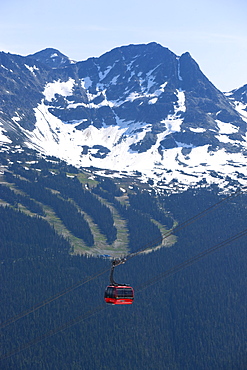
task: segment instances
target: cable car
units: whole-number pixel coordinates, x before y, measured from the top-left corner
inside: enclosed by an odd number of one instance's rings
[[[134,292],[133,288],[127,285],[120,285],[114,286],[110,285],[109,287],[108,285],[105,291],[105,295],[104,298],[106,303],[113,304],[132,304],[134,299]]]
[[[123,260],[113,260],[112,265],[110,277],[110,285],[106,287],[104,298],[106,303],[111,304],[117,305],[122,304],[120,305],[127,304],[132,304],[134,299],[134,289],[130,286],[126,284],[119,284],[114,281],[113,277],[114,267],[118,265],[125,262],[124,258]]]

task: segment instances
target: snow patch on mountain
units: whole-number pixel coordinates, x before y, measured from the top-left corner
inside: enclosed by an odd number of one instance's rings
[[[20,119],[22,118],[20,114],[18,113],[20,112],[15,112],[15,116],[12,117],[12,120],[16,123],[17,123],[22,120]]]
[[[59,119],[49,112],[49,107],[42,102],[35,110],[36,120],[36,128],[31,132],[27,131],[25,132],[29,139],[26,144],[31,147],[33,144],[43,152],[50,155],[54,155],[78,166],[89,166],[93,165],[98,166],[102,166],[101,160],[92,157],[93,152],[89,149],[98,145],[104,147],[113,152],[112,156],[118,156],[120,153],[114,148],[120,148],[115,142],[121,142],[121,150],[128,150],[128,147],[135,142],[137,133],[128,138],[128,130],[130,130],[126,122],[118,121],[119,126],[107,126],[105,125],[99,129],[92,125],[91,125],[82,131],[76,129],[76,127],[80,122],[65,124]],[[83,154],[85,147],[88,147],[87,155]],[[140,139],[145,133],[139,133]],[[134,124],[139,128],[141,124]]]
[[[46,85],[43,93],[47,101],[52,101],[52,99],[54,99],[56,93],[64,97],[72,95],[74,83],[75,83],[74,79],[70,78],[69,77],[68,81],[60,81],[62,80],[55,81]]]
[[[107,75],[113,67],[114,66],[109,66],[103,71],[105,72],[103,72],[99,70],[99,80],[102,81]]]
[[[148,104],[155,104],[157,102],[158,98],[156,97],[157,98],[153,98],[148,101]]]
[[[219,129],[219,134],[230,134],[235,133],[239,131],[239,128],[235,126],[230,123],[223,122],[219,120],[216,119],[215,122],[216,122]]]
[[[81,80],[81,85],[83,89],[87,89],[92,86],[93,81],[89,78],[91,77],[86,77],[82,79]]]
[[[4,133],[7,131],[5,130],[4,130],[0,125],[0,142],[3,143],[12,143],[12,142]]]
[[[176,116],[179,112],[186,112],[185,97],[185,92],[180,89],[176,91],[177,97],[178,99],[177,104],[174,105],[174,110]]]
[[[206,129],[198,127],[199,128],[189,128],[190,131],[197,133],[201,133],[206,132]]]
[[[241,116],[244,121],[247,122],[247,104],[243,104],[242,102],[237,101],[233,103],[235,103],[235,108]]]
[[[177,56],[178,64],[178,69],[177,74],[178,72],[178,77],[179,81],[183,81],[183,80],[180,73],[180,61],[178,57]]]
[[[130,146],[143,139],[147,133],[151,131],[152,125],[139,122],[126,122],[118,118],[117,125],[113,126],[104,125],[100,128],[91,125],[82,131],[75,129],[79,122],[75,122],[71,124],[65,124],[49,112],[49,107],[42,102],[35,110],[36,120],[36,128],[31,132],[26,130],[25,133],[28,138],[26,145],[36,149],[47,155],[54,155],[78,167],[93,167],[103,169],[98,173],[106,176],[110,168],[113,172],[111,176],[138,175],[141,181],[146,182],[151,178],[157,186],[166,188],[176,186],[184,189],[202,182],[209,184],[216,183],[223,188],[226,184],[228,176],[244,185],[247,178],[247,172],[246,159],[242,152],[228,154],[224,149],[213,152],[209,152],[209,145],[197,147],[177,142],[178,147],[160,151],[160,144],[168,134],[180,131],[183,119],[174,115],[163,121],[166,128],[164,132],[157,134],[157,141],[147,151],[140,153],[131,150]],[[233,125],[218,122],[220,132],[225,133],[235,132]],[[181,93],[181,102],[183,101]]]
[[[35,76],[36,76],[35,71],[39,71],[39,69],[36,65],[30,66],[26,64],[24,64],[27,69]]]

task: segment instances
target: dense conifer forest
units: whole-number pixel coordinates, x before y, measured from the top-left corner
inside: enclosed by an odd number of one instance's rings
[[[89,212],[110,244],[116,238],[112,206],[125,221],[128,229],[129,253],[145,246],[155,240],[158,245],[162,237],[162,227],[170,228],[176,223],[181,224],[224,198],[216,188],[191,189],[181,194],[174,194],[147,192],[138,187],[124,193],[115,181],[97,178],[92,187],[88,180],[85,187],[78,179],[78,171],[62,162],[39,160],[31,164],[31,152],[28,159],[22,154],[17,158],[24,163],[18,165],[13,152],[12,156],[2,155],[1,162],[9,167],[1,177],[0,208],[1,338],[0,369],[14,369],[122,369],[246,369],[247,363],[246,332],[247,328],[246,267],[246,236],[238,239],[191,265],[174,273],[165,275],[169,270],[201,252],[224,241],[246,228],[246,194],[239,193],[195,221],[175,232],[176,243],[147,254],[141,254],[130,259],[115,269],[116,280],[129,283],[135,288],[135,300],[131,306],[107,306],[103,301],[104,290],[109,281],[110,259],[73,254],[73,248],[67,239],[55,231],[53,226],[44,218],[45,204],[49,205],[74,234],[73,226],[66,224],[66,213],[70,214],[76,224],[80,222],[80,229],[87,233],[85,215]],[[106,227],[89,209],[90,201],[104,217],[110,216]],[[31,208],[33,203],[38,205],[37,210]],[[28,312],[23,318],[21,312]]]

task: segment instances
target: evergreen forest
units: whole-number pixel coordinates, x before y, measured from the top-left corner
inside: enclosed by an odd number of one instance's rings
[[[246,270],[247,263],[246,242],[247,197],[245,192],[237,192],[225,201],[226,194],[220,194],[217,187],[190,189],[182,193],[158,192],[131,179],[125,180],[92,176],[91,172],[81,171],[53,158],[37,158],[32,151],[25,153],[0,153],[0,162],[5,169],[0,176],[0,217],[1,333],[0,368],[17,370],[70,369],[113,369],[160,370],[247,369],[247,351],[246,342],[247,322]],[[135,290],[134,304],[127,306],[111,306],[104,302],[104,291],[109,282],[111,262],[106,253],[113,256],[128,255],[133,256],[115,269],[115,277],[117,281],[129,283]],[[214,246],[216,250],[200,258],[193,258]],[[123,237],[119,255],[116,243]],[[144,248],[150,253],[137,253]],[[172,235],[166,238],[173,227]]]

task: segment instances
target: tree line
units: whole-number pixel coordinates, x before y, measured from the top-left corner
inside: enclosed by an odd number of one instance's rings
[[[94,195],[88,190],[82,188],[82,184],[80,182],[77,177],[70,178],[64,173],[59,173],[54,176],[50,173],[45,176],[39,176],[39,182],[43,185],[59,191],[62,196],[67,199],[72,198],[81,209],[86,213],[91,216],[93,220],[98,226],[100,230],[106,237],[107,243],[112,244],[116,240],[117,234],[117,230],[114,224],[113,216],[109,208],[104,204]]]
[[[35,200],[51,207],[67,228],[77,237],[82,239],[88,246],[92,246],[94,242],[93,236],[90,228],[82,213],[70,202],[63,199],[50,191],[43,186],[38,182],[32,182],[20,179],[19,177],[12,174],[6,171],[5,176],[6,180],[11,183],[15,183],[18,187]]]
[[[161,232],[159,228],[150,218],[149,206],[148,208],[142,207],[137,201],[137,207],[135,203],[130,201],[130,205],[123,204],[116,198],[115,194],[122,195],[122,192],[117,191],[117,190],[112,183],[113,182],[110,178],[106,181],[105,179],[99,182],[98,186],[93,189],[94,193],[107,200],[112,203],[122,217],[127,221],[127,225],[129,233],[129,247],[131,252],[134,252],[145,247],[154,247],[158,245],[162,242],[162,236]],[[129,200],[136,196],[128,194]],[[153,218],[157,219],[156,214]],[[142,200],[144,199],[140,198]],[[145,197],[144,200],[145,203]]]
[[[36,202],[31,199],[31,198],[15,192],[8,187],[1,184],[0,185],[0,199],[4,200],[6,202],[14,207],[18,207],[19,203],[26,207],[29,211],[38,215],[43,216],[45,215],[43,208]]]

